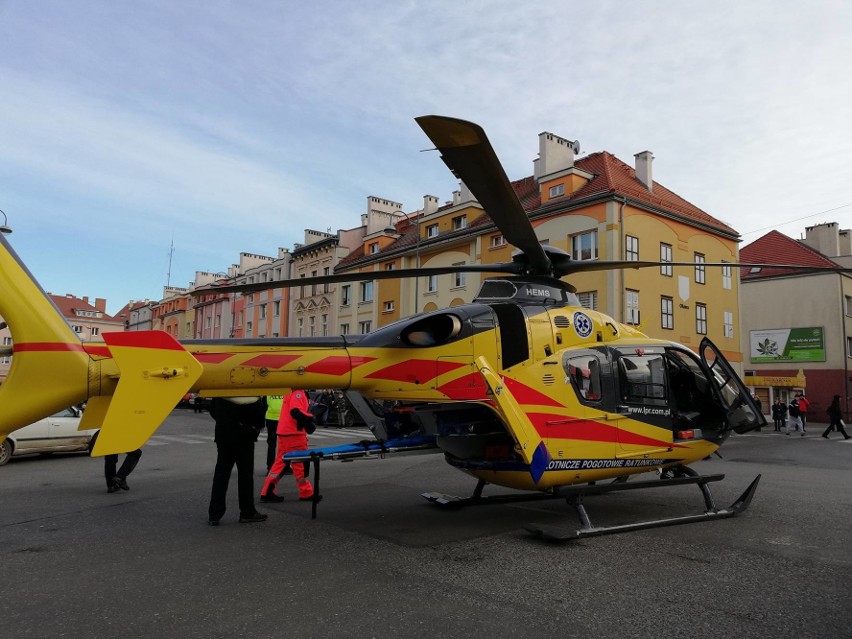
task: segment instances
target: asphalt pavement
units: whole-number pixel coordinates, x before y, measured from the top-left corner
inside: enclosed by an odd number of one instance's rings
[[[422,500],[422,491],[470,494],[476,481],[444,464],[440,454],[322,464],[323,501],[313,521],[308,503],[298,501],[292,477],[283,478],[279,492],[288,498],[280,504],[258,504],[270,519],[262,524],[237,523],[236,476],[232,478],[228,510],[219,528],[205,524],[215,452],[209,415],[176,410],[146,447],[127,491],[106,494],[102,460],[74,454],[16,458],[0,469],[0,552],[3,558],[0,582],[0,634],[7,638],[46,637],[256,637],[653,637],[657,636],[811,638],[849,637],[852,626],[850,528],[852,520],[852,442],[820,438],[821,426],[812,424],[805,438],[764,431],[731,438],[717,456],[694,465],[702,474],[726,473],[726,480],[711,485],[718,507],[730,505],[759,473],[762,478],[750,510],[736,518],[555,544],[536,539],[523,530],[524,523],[577,524],[562,499],[446,510]],[[690,486],[663,491],[630,491],[585,500],[592,521],[602,524],[701,512],[703,504],[697,488]],[[314,446],[356,441],[361,433],[320,429],[311,439]],[[261,487],[266,442],[256,445],[256,491]]]

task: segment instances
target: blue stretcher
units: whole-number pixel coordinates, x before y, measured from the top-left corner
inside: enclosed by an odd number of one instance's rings
[[[373,457],[383,457],[388,454],[440,452],[434,435],[418,435],[409,437],[384,441],[372,440],[365,440],[355,443],[288,452],[282,456],[284,461],[295,463],[313,464],[314,470],[314,493],[312,501],[312,519],[316,518],[317,505],[321,498],[319,487],[320,483],[320,461],[329,460],[349,461],[360,458]]]

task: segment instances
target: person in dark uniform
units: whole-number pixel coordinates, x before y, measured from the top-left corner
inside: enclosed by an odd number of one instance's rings
[[[828,435],[832,430],[836,430],[841,434],[842,434],[845,440],[849,440],[850,436],[846,432],[842,418],[842,410],[840,404],[841,395],[834,395],[833,399],[827,410],[827,413],[829,417],[829,424],[825,431],[822,433],[822,437],[828,439]]]
[[[239,523],[252,523],[265,521],[268,515],[257,512],[254,501],[253,476],[254,446],[260,432],[264,427],[267,407],[265,399],[260,397],[235,397],[233,398],[213,398],[209,412],[215,421],[215,440],[217,448],[217,458],[214,474],[208,514],[208,523],[212,526],[218,525],[226,510],[226,496],[232,469],[237,465],[238,495],[240,512]]]
[[[141,448],[127,453],[123,462],[118,470],[116,470],[119,456],[115,454],[104,456],[105,466],[105,477],[107,485],[107,492],[112,493],[120,490],[130,490],[126,479],[135,468],[142,454]]]
[[[772,414],[775,428],[775,432],[780,432],[785,423],[788,409],[786,404],[778,397],[772,407]]]

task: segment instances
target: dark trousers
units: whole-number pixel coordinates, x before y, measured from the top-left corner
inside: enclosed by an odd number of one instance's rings
[[[780,432],[784,426],[784,418],[776,418],[775,420],[774,418],[775,431],[779,431]]]
[[[119,455],[116,454],[104,456],[105,466],[105,477],[107,486],[111,486],[112,478],[119,477],[126,480],[136,466],[142,454],[142,450],[138,449],[125,454],[126,456],[120,468],[116,471]]]
[[[831,431],[836,429],[839,433],[843,435],[844,439],[849,439],[850,437],[847,433],[843,425],[843,422],[839,420],[832,420],[826,430],[822,433],[822,437],[828,438],[828,436]]]
[[[226,511],[226,495],[233,467],[237,465],[238,497],[241,516],[252,516],[255,512],[253,481],[254,442],[250,440],[245,442],[225,443],[217,442],[217,460],[214,473],[209,509],[209,519],[219,521]]]
[[[275,420],[266,419],[265,422],[267,434],[267,454],[266,461],[267,473],[268,473],[275,461],[275,457],[277,445],[277,421]]]

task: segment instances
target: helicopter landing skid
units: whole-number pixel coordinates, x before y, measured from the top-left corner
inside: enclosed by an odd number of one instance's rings
[[[574,507],[580,520],[580,527],[575,529],[539,524],[527,524],[524,529],[547,541],[566,541],[583,537],[599,536],[652,528],[671,526],[732,517],[744,512],[748,507],[755,493],[761,475],[757,476],[739,498],[727,509],[717,509],[706,483],[722,480],[724,475],[695,476],[628,483],[621,482],[604,485],[593,485],[577,487],[567,487],[562,489],[568,503]],[[582,502],[585,496],[624,490],[676,486],[674,485],[697,484],[701,490],[705,501],[706,511],[700,514],[660,519],[610,526],[593,526]]]

